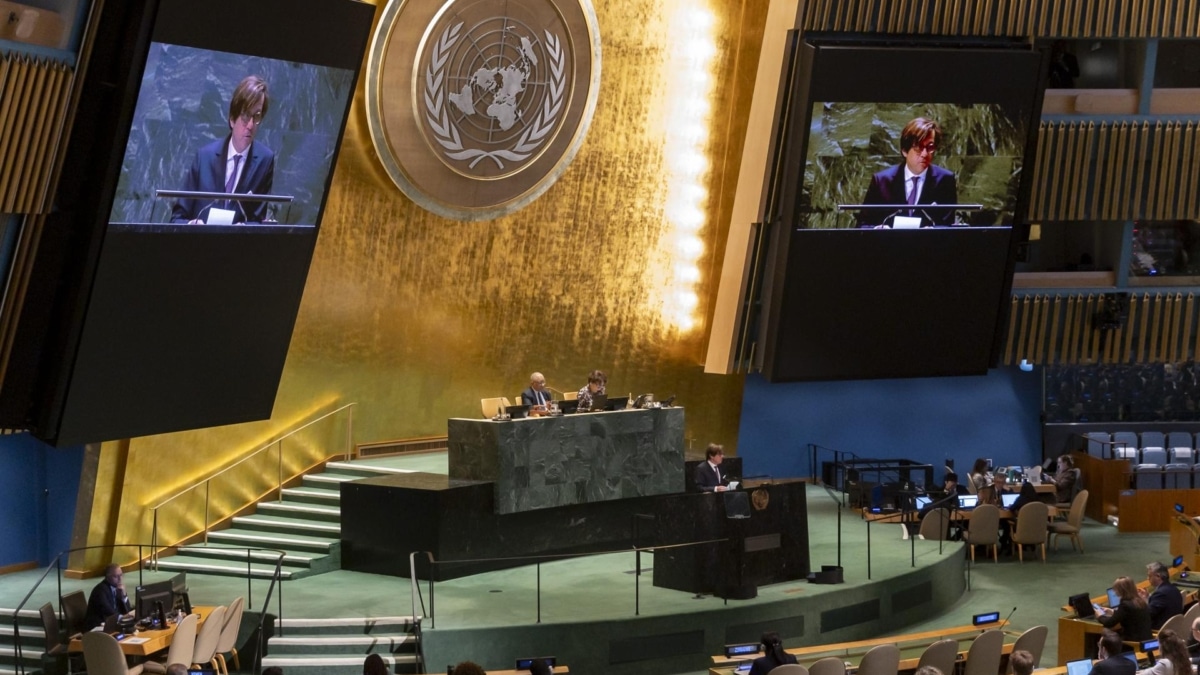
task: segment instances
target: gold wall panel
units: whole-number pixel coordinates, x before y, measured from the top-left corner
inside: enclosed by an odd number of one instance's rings
[[[841,31],[921,34],[1038,36],[1043,37],[1079,37],[1192,38],[1200,36],[1200,0],[809,0],[802,16],[804,30]]]
[[[1031,220],[1117,220],[1194,218],[1197,195],[1200,190],[1200,172],[1195,169],[1200,160],[1199,127],[1194,121],[1161,121],[1155,122],[1042,122],[1039,128],[1030,211]]]
[[[229,464],[287,428],[341,403],[355,401],[354,436],[358,443],[445,434],[447,417],[479,417],[479,398],[518,395],[534,369],[543,372],[552,388],[578,390],[593,367],[608,372],[610,394],[653,392],[662,399],[673,394],[687,409],[686,444],[697,453],[711,440],[735,447],[741,406],[742,376],[706,375],[701,369],[707,336],[704,313],[711,304],[725,240],[725,227],[738,169],[768,1],[624,0],[596,4],[603,52],[601,93],[589,135],[572,165],[545,195],[520,212],[491,222],[466,223],[438,217],[416,206],[394,187],[374,157],[359,88],[340,158],[271,421],[131,440],[117,541],[149,540],[147,507],[171,492]],[[666,217],[671,157],[665,140],[672,126],[696,120],[672,119],[673,50],[681,38],[675,18],[694,9],[711,15],[712,44],[696,46],[710,54],[714,93],[707,103],[705,227],[698,233],[705,249],[698,262],[696,327],[684,332],[663,317],[660,288],[671,267],[672,229]],[[337,452],[337,434],[329,433],[330,452]],[[101,515],[93,514],[92,525],[103,527]]]
[[[1004,365],[1013,365],[1024,359],[1040,364],[1138,363],[1190,361],[1200,358],[1200,326],[1197,322],[1196,301],[1194,294],[1160,292],[1152,294],[1143,292],[1129,294],[1129,309],[1125,322],[1118,329],[1102,331],[1094,327],[1093,317],[1099,311],[1101,296],[1097,294],[1014,295],[1011,300],[1007,341],[1003,353]]]

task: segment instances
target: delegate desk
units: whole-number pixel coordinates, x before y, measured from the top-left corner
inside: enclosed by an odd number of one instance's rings
[[[143,630],[126,636],[118,642],[123,653],[128,657],[144,658],[169,648],[177,625],[171,624],[167,629]],[[201,615],[196,626],[198,631],[208,616],[216,608],[212,606],[198,606],[193,608],[193,613]],[[80,654],[83,650],[81,637],[75,637],[70,641],[68,651]]]
[[[958,640],[959,646],[958,661],[964,662],[972,641],[984,630],[1000,628],[1005,623],[997,622],[978,626],[962,626],[910,634],[851,642],[837,643],[784,650],[796,657],[799,664],[809,667],[818,660],[828,657],[839,657],[848,664],[848,673],[856,670],[867,651],[880,644],[896,644],[900,650],[899,672],[914,671],[917,667],[922,653],[933,643],[946,639]],[[742,658],[732,659],[722,656],[713,656],[714,665],[709,671],[710,675],[732,675],[738,664],[751,662],[763,654],[759,653]],[[1002,652],[1005,656],[1011,652],[1019,634],[1005,632]]]
[[[684,492],[684,411],[683,407],[590,413],[500,421],[452,418],[448,420],[448,453],[450,479],[494,482],[495,514],[507,514],[566,506]]]
[[[1069,661],[1087,658],[1096,658],[1097,648],[1096,643],[1104,628],[1095,618],[1079,619],[1068,605],[1062,609],[1072,614],[1060,617],[1058,623],[1058,665],[1064,665]],[[1180,587],[1183,592],[1185,605],[1196,599],[1197,590]],[[1091,598],[1091,603],[1107,606],[1107,594]],[[1178,579],[1183,567],[1170,568],[1173,582]],[[1149,583],[1146,579],[1137,584],[1138,588],[1149,589]]]

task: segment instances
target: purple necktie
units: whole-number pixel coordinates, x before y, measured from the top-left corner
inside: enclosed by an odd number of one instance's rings
[[[234,154],[234,163],[233,168],[225,184],[225,192],[229,194],[233,192],[237,182],[237,176],[238,170],[242,156],[239,154]],[[228,199],[226,205],[229,205]]]
[[[912,189],[909,195],[907,202],[910,205],[916,205],[919,191],[919,185],[920,177],[914,176],[912,179]]]

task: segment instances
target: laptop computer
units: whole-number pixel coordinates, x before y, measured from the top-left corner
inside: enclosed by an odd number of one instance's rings
[[[1068,603],[1075,611],[1078,618],[1083,619],[1093,619],[1095,616],[1095,609],[1087,593],[1082,593],[1070,596]]]
[[[916,510],[921,510],[929,506],[933,503],[933,498],[923,495],[915,497],[914,502],[914,506]]]
[[[627,408],[629,400],[629,396],[617,397],[609,398],[604,408],[606,410],[612,411],[623,410]]]
[[[959,509],[962,510],[970,510],[975,508],[978,504],[978,495],[961,495],[958,497]]]
[[[565,415],[575,413],[578,407],[578,400],[573,399],[571,400],[563,400],[558,402],[560,412]]]
[[[1091,659],[1079,659],[1081,660],[1070,661],[1066,663],[1067,675],[1089,675],[1092,669],[1093,663]]]
[[[513,419],[518,419],[527,418],[530,406],[526,405],[511,405],[506,407],[507,414]]]
[[[1002,508],[1007,510],[1011,509],[1014,504],[1020,496],[1018,493],[1005,493],[1001,495],[1001,504]]]
[[[590,407],[588,410],[594,411],[601,410],[605,410],[608,404],[608,397],[604,394],[596,394],[592,396]],[[579,411],[584,411],[581,407]]]
[[[1107,588],[1107,597],[1108,607],[1115,608],[1119,606],[1120,602],[1120,598],[1113,588]]]

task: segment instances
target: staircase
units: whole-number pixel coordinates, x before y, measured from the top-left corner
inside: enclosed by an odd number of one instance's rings
[[[209,531],[207,544],[180,546],[175,555],[159,559],[158,568],[163,571],[245,577],[249,563],[250,574],[256,578],[270,578],[274,571],[274,561],[278,555],[270,551],[245,551],[249,547],[283,550],[284,554],[281,574],[283,579],[296,579],[340,568],[340,484],[345,481],[408,472],[407,470],[375,466],[362,462],[328,462],[323,473],[305,475],[299,487],[283,489],[281,501],[259,502],[253,515],[234,517],[229,529]]]
[[[368,654],[377,653],[382,657],[392,673],[417,673],[417,636],[410,616],[340,619],[318,619],[288,618],[276,620],[276,635],[268,639],[262,667],[280,666],[289,675],[361,675],[364,660]]]
[[[19,621],[22,649],[22,662],[26,673],[31,675],[42,670],[42,656],[45,644],[40,618],[37,609],[24,608],[20,613]],[[14,675],[17,671],[16,646],[14,631],[14,608],[0,608],[0,675]]]

